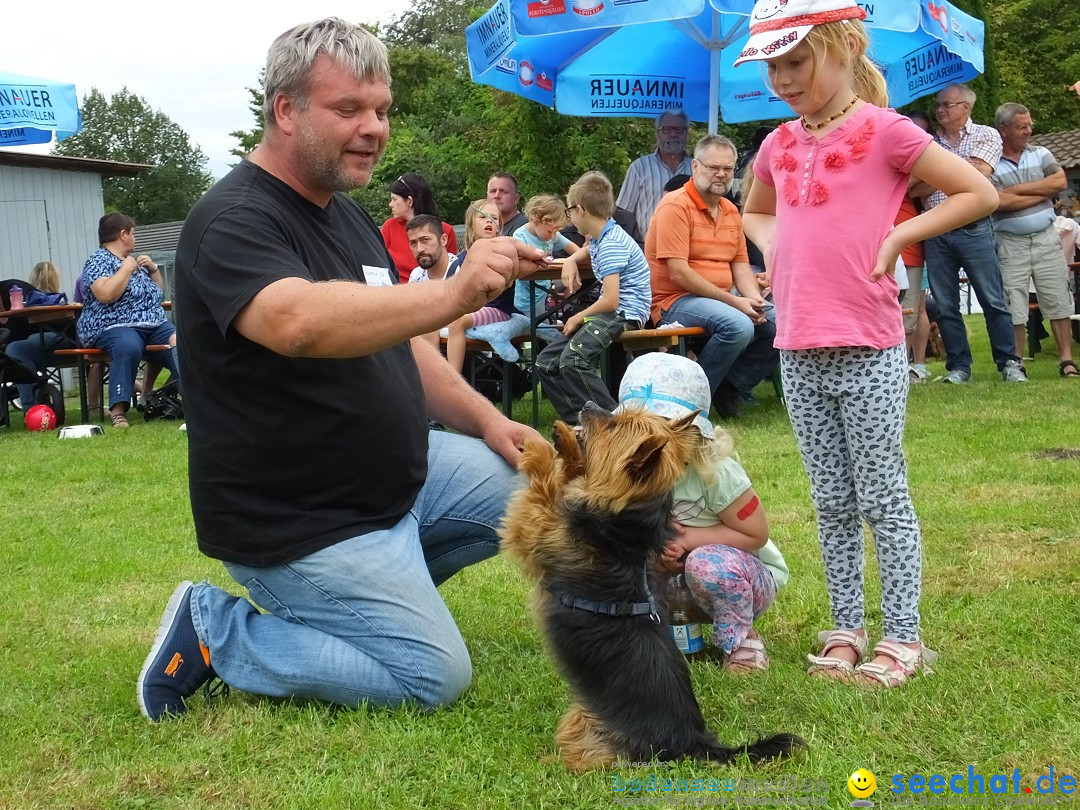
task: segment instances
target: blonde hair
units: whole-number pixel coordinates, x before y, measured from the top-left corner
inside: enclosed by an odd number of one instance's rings
[[[31,285],[44,292],[56,293],[60,292],[61,284],[60,274],[58,269],[51,261],[42,261],[35,265],[30,275],[29,282]]]
[[[756,179],[752,161],[746,167],[740,182],[739,193],[739,201],[741,207],[745,207],[750,195]]]
[[[529,199],[524,208],[524,212],[531,223],[544,223],[557,228],[563,227],[566,223],[565,205],[562,199],[554,195],[548,194],[540,194]]]
[[[883,74],[867,55],[869,38],[863,23],[856,19],[822,24],[813,27],[804,40],[813,52],[813,68],[811,76],[811,88],[816,88],[819,70],[827,55],[834,54],[839,58],[843,66],[851,71],[853,90],[865,101],[880,107],[888,106],[887,84]],[[856,45],[856,52],[852,55],[848,40],[853,37]]]
[[[695,470],[707,487],[711,487],[716,480],[716,469],[721,461],[733,455],[733,440],[730,434],[722,428],[714,425],[714,436],[711,440],[703,436],[688,465]]]
[[[612,217],[615,208],[613,188],[608,178],[602,172],[592,171],[584,174],[569,188],[567,195],[567,201],[570,206],[580,205],[587,213],[593,216],[605,219]]]
[[[467,251],[477,239],[484,238],[480,234],[477,225],[477,221],[484,216],[483,207],[488,206],[495,207],[494,202],[484,199],[480,199],[472,202],[468,207],[466,219],[465,248]],[[496,208],[496,213],[492,216],[498,231],[499,216]]]

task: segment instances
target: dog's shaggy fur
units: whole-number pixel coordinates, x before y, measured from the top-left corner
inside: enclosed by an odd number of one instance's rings
[[[752,761],[788,755],[805,744],[795,735],[777,734],[739,748],[724,747],[706,727],[692,688],[687,663],[664,627],[648,615],[604,615],[564,604],[555,594],[568,594],[601,603],[640,603],[648,599],[644,578],[647,555],[662,548],[671,536],[669,520],[673,486],[682,475],[700,439],[692,415],[676,423],[639,409],[613,415],[594,406],[583,411],[581,441],[563,422],[555,425],[555,448],[535,440],[526,445],[522,465],[529,484],[512,498],[501,532],[503,548],[537,584],[536,611],[553,656],[573,692],[573,704],[560,723],[556,738],[565,765],[573,772],[608,766],[616,760],[642,761],[684,758],[729,762],[744,752]]]

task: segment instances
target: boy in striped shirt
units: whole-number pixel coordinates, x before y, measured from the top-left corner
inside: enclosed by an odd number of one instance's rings
[[[587,241],[594,277],[602,282],[601,295],[596,302],[570,317],[562,328],[562,335],[551,342],[538,355],[535,365],[545,394],[553,404],[562,420],[572,425],[578,425],[582,408],[589,400],[610,411],[618,404],[599,375],[599,362],[603,354],[624,330],[641,328],[648,319],[652,299],[649,266],[639,246],[613,219],[614,197],[611,182],[601,172],[587,172],[567,192],[567,215]],[[576,261],[583,251],[566,259],[563,266],[562,281],[571,294],[581,287]]]

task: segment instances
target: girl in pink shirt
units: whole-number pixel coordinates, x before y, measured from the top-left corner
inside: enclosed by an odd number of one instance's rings
[[[885,687],[902,685],[935,655],[920,642],[921,541],[901,446],[909,379],[902,316],[893,269],[903,247],[989,214],[997,204],[995,191],[974,167],[943,149],[911,121],[887,108],[886,81],[866,56],[865,12],[849,0],[758,0],[751,15],[751,37],[736,63],[763,59],[774,92],[800,116],[769,134],[754,162],[756,182],[745,207],[744,228],[765,257],[777,312],[777,336],[787,407],[810,481],[835,629],[819,635],[824,649],[810,657],[810,675]],[[874,536],[882,582],[883,639],[867,662],[863,586],[864,549],[862,519],[868,523]],[[946,203],[892,228],[912,176],[948,193]]]

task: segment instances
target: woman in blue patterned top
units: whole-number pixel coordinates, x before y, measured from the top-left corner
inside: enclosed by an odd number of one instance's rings
[[[174,376],[179,376],[175,348],[175,328],[166,318],[163,306],[163,278],[156,264],[146,255],[134,256],[135,238],[135,222],[125,214],[114,213],[103,216],[99,222],[99,248],[87,260],[82,271],[84,298],[84,307],[76,326],[83,346],[102,349],[109,357],[109,405],[113,427],[128,428],[126,415],[132,395],[137,370],[147,345],[167,344],[172,348],[161,360]]]

